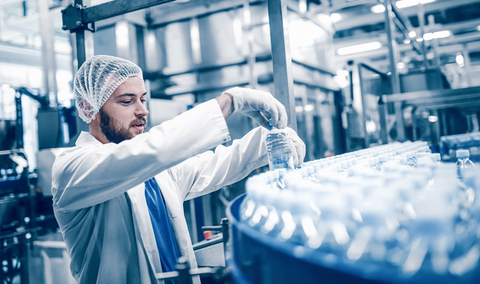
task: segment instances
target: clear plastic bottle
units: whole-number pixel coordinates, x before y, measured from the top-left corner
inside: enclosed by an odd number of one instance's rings
[[[462,169],[470,167],[474,167],[474,163],[469,159],[470,155],[469,150],[465,149],[460,149],[456,151],[457,160],[456,164],[457,170],[457,176],[461,181],[462,179],[461,173]]]
[[[319,182],[318,178],[315,171],[314,167],[309,165],[302,168],[303,179],[306,180],[317,183]]]
[[[292,144],[291,139],[288,134],[284,129],[279,129],[271,126],[271,129],[266,138],[267,152],[268,150],[269,166],[270,170],[285,168],[287,171],[294,170],[294,165],[292,149],[291,150]]]
[[[278,233],[277,238],[282,241],[286,241],[294,244],[306,246],[310,238],[314,237],[317,233],[315,228],[319,215],[312,208],[307,194],[293,194],[289,196],[284,194],[281,207],[283,209],[279,216],[281,220],[282,228],[280,232]]]
[[[276,174],[277,175],[278,173],[277,185],[278,189],[283,190],[286,188],[285,180],[284,179],[286,173],[286,169],[284,168],[280,168],[282,169],[277,169],[274,171]]]
[[[265,188],[266,186],[267,180],[265,175],[257,175],[248,179],[245,186],[246,192],[246,196],[242,202],[240,209],[240,216],[241,220],[246,222],[252,217],[255,210],[259,205],[260,201],[258,197],[258,192],[266,190]]]

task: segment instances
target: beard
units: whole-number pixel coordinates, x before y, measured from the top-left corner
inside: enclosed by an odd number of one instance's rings
[[[101,130],[105,136],[109,141],[117,144],[125,140],[132,139],[135,135],[130,132],[128,128],[124,128],[119,125],[118,121],[113,118],[108,114],[102,108],[99,110],[100,116],[100,126]],[[133,125],[139,122],[139,121],[146,122],[146,120],[143,116],[130,124]],[[140,132],[136,134],[139,134],[145,132],[144,130]]]

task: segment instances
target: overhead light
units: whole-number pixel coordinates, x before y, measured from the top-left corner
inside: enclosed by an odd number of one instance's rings
[[[376,130],[376,123],[374,121],[370,120],[368,121],[366,121],[365,124],[366,131],[369,133],[374,133]]]
[[[416,36],[416,32],[414,31],[410,31],[408,35],[410,38],[415,38]]]
[[[374,13],[381,13],[385,11],[385,6],[381,4],[376,5],[371,7],[371,12]]]
[[[396,7],[400,9],[415,6],[421,4],[425,4],[434,2],[437,0],[401,0],[396,2]]]
[[[299,3],[299,9],[300,13],[304,14],[307,10],[307,1],[305,0],[300,0]]]
[[[444,38],[448,37],[452,35],[451,31],[447,30],[442,31],[434,32],[433,35],[435,39]]]
[[[459,52],[456,56],[456,63],[460,66],[458,67],[463,67],[464,65],[464,58],[462,54],[460,53]]]
[[[115,27],[116,45],[120,47],[127,47],[129,43],[129,27],[127,22],[125,21],[121,21],[116,23]]]
[[[345,47],[340,48],[337,50],[337,54],[342,55],[346,55],[350,54],[357,53],[379,49],[383,46],[382,45],[381,42],[375,41],[376,42],[372,42],[361,44]]]
[[[417,0],[400,0],[395,3],[397,8],[405,8],[414,6],[419,4],[419,1]]]
[[[332,21],[331,17],[326,14],[321,13],[317,15],[317,19],[322,23],[327,25],[331,25]]]
[[[349,83],[348,79],[349,73],[349,71],[345,70],[338,70],[336,76],[333,77],[334,81],[338,84],[340,88],[345,88]]]
[[[398,62],[397,65],[397,69],[404,69],[406,66],[407,65],[403,62]]]
[[[479,31],[480,31],[480,24],[479,27],[478,25],[476,29]]]
[[[426,33],[423,35],[423,39],[427,41],[429,40],[436,39],[444,38],[448,37],[452,35],[451,31],[447,30],[443,30],[445,31],[440,31],[432,33]]]
[[[436,116],[428,116],[428,121],[433,123],[438,121],[438,117]]]
[[[310,104],[306,104],[308,105],[305,105],[304,110],[307,112],[313,111],[314,109],[314,105]]]
[[[335,23],[336,22],[340,21],[342,18],[341,14],[337,13],[332,13],[330,16],[331,21]]]
[[[430,40],[434,39],[434,37],[433,33],[426,33],[423,35],[423,39],[427,41]]]
[[[338,70],[337,73],[338,76],[347,77],[349,76],[349,71],[345,70]]]

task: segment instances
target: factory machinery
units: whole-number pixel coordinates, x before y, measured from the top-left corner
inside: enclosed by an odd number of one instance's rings
[[[0,152],[0,245],[2,269],[0,271],[0,278],[3,283],[13,283],[14,276],[21,275],[22,283],[28,283],[28,245],[31,241],[33,236],[36,232],[35,225],[35,218],[32,214],[33,202],[33,190],[30,184],[30,176],[28,172],[28,164],[24,152],[20,150],[5,150]]]
[[[250,178],[246,186],[247,194],[236,199],[229,208],[228,214],[232,226],[229,264],[235,283],[476,283],[480,276],[480,242],[478,227],[480,207],[478,195],[480,191],[480,167],[460,168],[454,163],[442,162],[439,153],[432,153],[426,142],[406,142],[373,147],[330,158],[321,159],[305,163],[301,168],[284,175],[280,172],[271,171]],[[468,149],[478,146],[478,135],[471,137],[452,137],[458,141],[465,141]]]
[[[480,146],[478,134],[443,136],[441,153],[433,153],[426,142],[393,143],[308,162],[293,171],[272,170],[253,176],[246,181],[246,194],[237,197],[229,206],[227,212],[228,219],[222,219],[222,226],[205,227],[204,230],[217,230],[220,234],[194,245],[200,268],[190,270],[185,259],[179,259],[176,272],[158,274],[158,279],[176,279],[182,283],[191,283],[191,275],[201,275],[207,283],[374,283],[477,283],[480,276],[480,234],[478,228],[480,217],[480,166],[469,163],[470,167],[450,162],[455,152],[459,159],[467,159],[469,152]],[[478,162],[478,152],[472,158]]]
[[[464,147],[462,137],[445,138],[453,134],[478,131],[480,88],[449,89],[440,70],[431,69],[418,73],[399,74],[393,70],[386,72],[364,62],[349,62],[350,77],[359,76],[361,111],[353,108],[353,80],[350,93],[340,89],[333,80],[333,32],[317,21],[300,12],[291,1],[191,1],[162,9],[170,0],[147,0],[125,1],[120,5],[112,1],[89,7],[81,0],[76,0],[62,11],[62,29],[71,32],[74,46],[74,69],[93,53],[92,42],[96,54],[116,55],[136,62],[144,71],[146,85],[150,96],[149,105],[153,126],[158,99],[169,100],[187,94],[193,95],[195,104],[212,98],[220,91],[232,86],[246,86],[270,91],[286,106],[289,117],[289,126],[295,129],[307,146],[306,165],[284,179],[300,181],[294,190],[311,189],[318,186],[341,191],[341,185],[347,184],[364,193],[355,183],[359,183],[359,177],[372,177],[378,184],[393,180],[388,162],[381,172],[373,174],[355,170],[360,163],[370,170],[376,159],[389,159],[406,153],[367,154],[360,149],[381,149],[374,146],[417,140],[427,141],[431,151],[440,153],[443,163],[456,161],[455,150]],[[182,283],[190,283],[192,275],[200,275],[206,283],[275,283],[316,282],[320,279],[325,282],[424,282],[425,277],[442,282],[441,276],[456,282],[469,283],[478,276],[478,266],[464,272],[455,269],[454,261],[462,259],[460,253],[448,261],[447,268],[430,270],[421,266],[409,277],[400,273],[400,261],[387,263],[395,277],[380,274],[378,278],[359,272],[355,265],[371,255],[366,249],[356,261],[340,258],[333,247],[327,254],[318,246],[293,243],[273,237],[250,226],[248,221],[242,219],[241,205],[252,196],[252,190],[247,194],[235,199],[244,192],[243,182],[216,193],[188,202],[185,209],[200,269],[190,271],[184,259],[180,259],[175,273],[157,275],[159,279],[176,279]],[[27,268],[29,259],[25,249],[40,237],[57,229],[51,208],[49,177],[54,157],[63,147],[62,121],[68,121],[70,144],[74,142],[76,133],[86,129],[86,124],[59,109],[51,108],[44,98],[25,88],[16,88],[17,120],[0,122],[2,144],[0,162],[0,192],[2,269],[0,279],[9,284],[20,275],[21,283],[29,283]],[[22,94],[39,102],[38,123],[39,150],[36,171],[29,173],[27,160],[23,150],[21,100]],[[294,45],[298,40],[285,44],[288,31],[284,30],[287,21],[305,25],[323,37],[312,37],[312,49]],[[405,165],[403,156],[394,163],[407,181],[412,170],[433,176],[443,167],[436,164],[427,166],[424,158],[417,166]],[[234,139],[251,130],[252,123],[233,116],[228,122]],[[313,170],[328,183],[313,186],[297,174]],[[410,27],[387,16],[387,34],[391,37],[396,25],[402,32]],[[477,244],[464,249],[466,262],[476,263]],[[471,156],[478,159],[478,148],[468,146]],[[405,253],[412,251],[412,242],[400,247]],[[341,249],[353,243],[356,236],[348,230],[350,239]],[[369,270],[379,271],[375,263],[368,263]],[[393,54],[388,54],[392,66],[397,66]],[[475,189],[474,178],[467,179],[470,188]],[[259,194],[258,200],[269,200],[269,195]],[[271,186],[262,178],[270,174],[261,174],[263,187]],[[424,262],[430,265],[431,257],[428,251]],[[392,9],[397,19],[402,18],[398,10]],[[148,8],[144,15],[134,12]],[[228,218],[224,218],[224,209],[227,205]],[[412,40],[414,50],[419,50],[416,42]],[[407,183],[422,183],[415,178]],[[338,155],[334,158],[323,159],[329,155]],[[350,151],[350,156],[339,155]],[[384,1],[390,7],[393,1]]]

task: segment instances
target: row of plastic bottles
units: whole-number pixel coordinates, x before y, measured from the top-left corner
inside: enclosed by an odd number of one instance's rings
[[[448,160],[452,161],[457,159],[456,155],[456,151],[460,149],[468,149],[474,160],[478,160],[480,155],[480,135],[479,131],[474,133],[470,133],[453,135],[445,136],[441,137],[439,145],[440,147],[440,152],[444,160]]]
[[[5,169],[1,168],[0,171],[0,181],[12,181],[20,179],[23,169],[22,167],[15,167],[17,168],[9,169]]]
[[[284,242],[314,253],[321,263],[361,275],[368,278],[387,279],[393,275],[397,276],[399,281],[441,282],[463,279],[470,279],[472,274],[480,275],[478,263],[480,255],[480,200],[480,168],[474,167],[457,169],[457,165],[441,163],[439,154],[432,154],[425,142],[407,142],[376,147],[307,163],[301,168],[288,172],[284,169],[270,171],[250,178],[246,184],[247,194],[241,206],[240,217],[249,226],[279,241]],[[424,281],[426,276],[437,275],[441,280],[431,277]],[[458,173],[463,181],[458,180]]]

